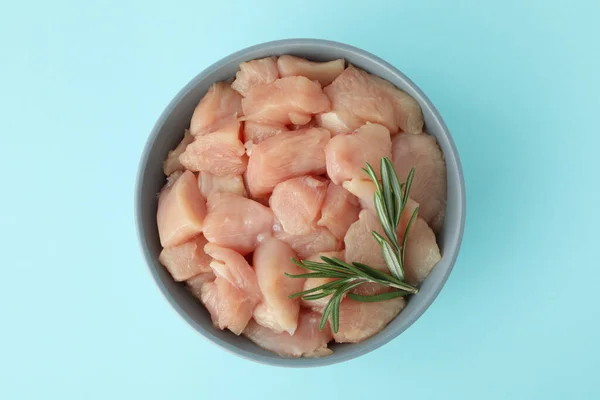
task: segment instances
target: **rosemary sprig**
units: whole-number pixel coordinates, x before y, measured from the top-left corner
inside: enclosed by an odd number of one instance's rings
[[[377,190],[374,195],[374,203],[376,211],[384,232],[388,240],[373,230],[372,234],[381,246],[383,256],[390,271],[397,279],[404,280],[404,267],[405,251],[408,234],[413,222],[416,218],[419,208],[415,208],[404,233],[404,239],[401,246],[399,242],[396,230],[403,212],[408,202],[410,191],[414,177],[415,169],[411,169],[404,185],[401,184],[394,169],[392,162],[387,157],[383,157],[380,163],[381,185],[373,168],[369,163],[363,170],[367,173],[376,186]]]
[[[290,278],[331,278],[335,280],[314,288],[290,295],[290,299],[300,297],[308,301],[320,299],[330,296],[328,303],[324,307],[319,329],[323,329],[329,318],[334,332],[338,332],[339,326],[339,308],[344,294],[355,301],[368,302],[377,302],[417,293],[418,289],[404,282],[404,257],[408,234],[418,212],[418,206],[414,211],[405,230],[402,245],[398,241],[396,230],[409,198],[409,193],[414,176],[414,167],[410,172],[405,183],[400,182],[390,160],[385,157],[381,159],[380,171],[381,183],[371,165],[367,164],[364,170],[374,182],[376,189],[374,196],[374,201],[377,214],[387,239],[375,231],[371,232],[379,244],[385,261],[392,275],[383,272],[364,264],[355,262],[348,263],[336,258],[321,257],[323,262],[291,259],[297,266],[312,272],[293,275],[285,273]],[[378,283],[396,290],[369,296],[358,295],[350,292],[355,288],[365,283]]]
[[[363,264],[354,262],[350,264],[336,258],[323,257],[321,262],[291,259],[295,264],[304,269],[315,272],[294,275],[286,273],[289,278],[334,278],[334,280],[314,288],[293,294],[288,297],[292,298],[301,297],[306,300],[315,300],[330,296],[332,296],[324,309],[319,329],[323,329],[329,317],[331,321],[332,328],[336,333],[339,328],[339,307],[344,294],[357,301],[370,302],[388,300],[392,298],[417,293],[418,289],[405,283],[393,276]],[[364,283],[377,283],[397,290],[372,296],[364,296],[348,293],[353,289]]]

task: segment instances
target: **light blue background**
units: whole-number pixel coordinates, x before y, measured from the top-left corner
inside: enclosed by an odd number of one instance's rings
[[[197,1],[171,3],[155,1],[94,1],[12,2],[3,4],[0,13],[0,164],[3,175],[0,202],[1,283],[0,294],[0,399],[302,399],[306,398],[515,399],[600,399],[598,380],[600,353],[599,182],[600,7],[596,1],[365,1],[352,6],[350,1]],[[342,41],[368,50],[396,65],[424,90],[445,118],[461,154],[467,186],[468,218],[461,256],[446,286],[428,312],[402,336],[367,356],[339,365],[313,370],[276,369],[236,358],[205,341],[170,308],[151,279],[139,251],[133,223],[133,188],[137,162],[150,129],[169,100],[196,74],[225,55],[252,44],[287,37],[316,37]]]

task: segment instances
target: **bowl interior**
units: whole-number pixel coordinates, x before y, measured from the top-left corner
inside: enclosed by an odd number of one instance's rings
[[[167,107],[157,122],[149,138],[140,163],[136,193],[136,213],[138,233],[143,253],[153,276],[164,295],[181,316],[195,329],[214,343],[241,356],[260,362],[282,366],[305,367],[332,364],[362,355],[388,342],[409,327],[427,308],[435,298],[446,281],[458,254],[464,225],[464,182],[456,150],[448,131],[437,111],[421,91],[407,78],[392,66],[377,57],[356,48],[338,43],[311,39],[300,39],[270,42],[243,50],[225,58],[202,72],[183,89]],[[446,158],[448,185],[446,219],[438,238],[443,257],[423,284],[419,293],[411,298],[406,307],[382,332],[363,342],[351,345],[333,345],[334,355],[318,359],[285,359],[258,347],[244,337],[237,337],[228,331],[220,331],[213,328],[208,313],[187,291],[183,284],[174,282],[168,272],[157,261],[161,250],[156,223],[157,194],[166,181],[162,171],[162,163],[168,152],[174,148],[182,138],[184,129],[188,128],[194,108],[213,82],[233,78],[241,62],[257,58],[284,54],[290,54],[316,61],[325,61],[341,58],[354,65],[391,82],[417,100],[422,108],[427,132],[436,137]]]

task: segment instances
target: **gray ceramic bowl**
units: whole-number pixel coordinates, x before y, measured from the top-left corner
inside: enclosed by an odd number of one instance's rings
[[[203,71],[178,93],[162,113],[148,139],[141,158],[135,191],[135,209],[138,235],[143,253],[152,275],[163,294],[177,312],[200,334],[224,349],[251,360],[273,365],[291,367],[308,367],[328,365],[352,359],[372,351],[398,336],[420,317],[434,300],[447,280],[459,252],[465,222],[465,187],[458,154],[449,132],[436,109],[416,85],[391,65],[367,52],[344,44],[329,41],[309,39],[292,39],[265,43],[242,50],[223,59]],[[168,152],[176,146],[182,138],[184,129],[188,127],[194,108],[212,83],[233,77],[242,61],[282,54],[292,54],[316,61],[325,61],[340,58],[371,73],[386,79],[415,98],[422,108],[427,131],[438,139],[447,163],[448,197],[445,224],[438,238],[443,257],[423,284],[419,293],[411,298],[403,311],[381,332],[373,337],[358,344],[333,345],[334,354],[328,357],[316,359],[286,359],[261,349],[243,337],[237,337],[228,331],[220,331],[213,328],[208,312],[189,294],[183,284],[174,282],[168,272],[156,261],[161,250],[156,224],[157,194],[166,181],[162,171],[162,163]]]

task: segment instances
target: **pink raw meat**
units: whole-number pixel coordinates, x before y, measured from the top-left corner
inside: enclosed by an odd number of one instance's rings
[[[272,82],[279,78],[279,72],[277,66],[277,57],[266,57],[268,58],[259,59],[241,63],[239,67],[240,69],[236,74],[236,78],[232,83],[231,87],[243,96],[247,96],[248,92],[256,85],[273,83]]]
[[[209,312],[214,326],[218,329],[228,329],[237,335],[240,335],[250,321],[255,304],[248,299],[243,292],[231,284],[226,280],[217,277],[214,282],[205,283],[201,287],[201,300]]]
[[[332,136],[342,134],[351,133],[354,129],[350,126],[354,126],[356,124],[349,124],[348,120],[351,119],[345,112],[341,111],[330,111],[315,115],[315,121],[317,126],[327,129],[331,132]]]
[[[384,272],[389,273],[386,263],[381,252],[381,247],[372,235],[372,230],[385,237],[385,235],[378,219],[374,214],[367,210],[362,210],[359,215],[359,220],[352,224],[344,237],[346,262],[357,262],[365,264]]]
[[[204,245],[208,242],[202,234],[193,239],[177,246],[164,248],[159,255],[159,261],[170,273],[176,281],[183,281],[202,273],[211,272],[210,265],[212,258],[204,252]]]
[[[241,174],[246,170],[247,162],[246,150],[243,144],[240,140],[240,123],[236,121],[228,125],[224,126],[218,130],[209,134],[198,136],[186,149],[179,157],[181,164],[186,168],[192,171],[205,171],[218,176],[237,175]]]
[[[404,307],[407,302],[401,297],[395,299],[378,302],[361,302],[355,301],[349,298],[343,299],[340,306],[339,321],[339,329],[337,333],[333,333],[335,341],[339,343],[356,343],[364,340],[378,333],[393,319],[397,316]]]
[[[330,140],[325,149],[326,156],[327,172],[332,181],[336,184],[342,184],[344,181],[352,179],[368,179],[368,175],[361,169],[365,168],[367,161],[378,174],[381,157],[386,157],[391,158],[391,140],[389,132],[384,126],[376,124],[366,124],[361,127],[351,134],[341,135],[337,135]]]
[[[325,147],[330,138],[330,134],[326,129],[315,128],[304,131],[294,131],[281,133],[266,140],[253,147],[249,162],[246,176],[248,188],[251,196],[257,198],[270,194],[277,184],[291,178],[310,174],[319,175],[325,173]]]
[[[217,176],[205,171],[201,171],[198,176],[198,185],[202,194],[207,199],[211,194],[219,192],[226,192],[245,197],[247,196],[243,180],[241,175],[237,175]]]
[[[245,120],[270,124],[282,124],[307,123],[301,120],[302,116],[309,116],[329,110],[330,106],[329,100],[322,90],[319,84],[301,76],[296,76],[277,79],[273,83],[254,86],[242,101],[242,105]]]
[[[210,87],[206,95],[204,96],[196,107],[192,116],[190,126],[190,133],[195,136],[212,132],[223,126],[236,121],[242,114],[241,95],[231,88],[230,84],[223,82],[217,82]]]
[[[407,240],[404,269],[405,275],[405,279],[409,284],[418,285],[426,278],[441,259],[441,254],[433,231],[422,218],[418,216],[411,226]],[[414,210],[419,205],[410,198],[409,201],[401,216],[397,231],[400,243],[402,243],[405,231]]]
[[[202,232],[203,222],[206,215],[206,202],[200,193],[197,185],[196,178],[193,173],[189,171],[185,171],[172,185],[163,189],[160,194],[158,202],[157,221],[158,230],[161,244],[164,247],[172,247],[183,243],[193,238]]]
[[[327,86],[343,72],[345,65],[345,61],[342,59],[326,62],[315,62],[309,61],[303,58],[287,55],[282,55],[277,61],[277,66],[282,77],[293,76],[303,76],[313,81],[319,81],[322,86]]]
[[[234,250],[243,255],[251,253],[256,247],[259,234],[270,234],[273,223],[273,214],[270,209],[252,200],[230,193],[217,192],[210,196],[207,203],[208,213],[205,218],[203,232],[208,241]]]
[[[248,263],[243,256],[235,251],[228,248],[222,247],[213,243],[206,243],[204,250],[207,255],[211,256],[214,260],[209,264],[217,278],[226,280],[237,288],[244,291],[248,297],[257,303],[260,301],[261,293],[259,288],[255,271]]]
[[[163,163],[163,168],[164,174],[168,176],[177,171],[184,171],[185,167],[181,164],[179,160],[179,156],[183,153],[189,144],[193,142],[194,136],[191,135],[188,130],[185,130],[184,137],[174,150],[168,152],[167,157]]]
[[[329,129],[336,133],[343,133],[338,131],[339,127],[347,127],[349,132],[368,122],[376,123],[386,126],[393,135],[400,131],[410,133],[421,133],[423,126],[423,118],[421,110],[418,104],[413,98],[390,83],[355,67],[349,66],[328,86],[323,89],[331,101],[332,112],[336,114],[337,118],[330,117],[322,121],[322,127]]]
[[[290,125],[287,127],[291,130],[307,130],[313,128],[317,128],[318,126],[314,118],[307,122],[309,123],[298,125]]]
[[[434,136],[423,134],[419,135],[401,134],[396,136],[392,142],[392,150],[394,167],[401,181],[405,180],[411,168],[415,167],[415,173],[410,195],[420,206],[419,214],[437,233],[441,229],[445,215],[447,186],[446,181],[446,167],[443,155]]]
[[[327,325],[322,331],[318,329],[321,317],[318,313],[306,310],[301,310],[299,317],[298,327],[293,337],[286,332],[280,333],[276,333],[271,330],[260,325],[254,321],[249,322],[243,334],[260,347],[278,354],[283,357],[321,357],[330,355],[332,352],[327,346],[328,342],[332,340],[332,333]]]
[[[309,234],[303,235],[290,235],[284,232],[278,220],[273,227],[274,236],[279,239],[289,244],[296,252],[301,259],[305,259],[317,253],[342,250],[344,244],[339,240],[325,227],[315,227]]]
[[[356,197],[340,186],[330,182],[321,211],[321,217],[317,223],[320,226],[327,227],[333,235],[342,241],[351,224],[358,220],[360,208]]]
[[[311,232],[315,224],[325,197],[327,186],[325,183],[310,176],[303,176],[290,179],[278,184],[274,189],[269,201],[269,203],[275,215],[279,220],[285,232],[291,235],[305,235]]]
[[[201,284],[201,299],[210,313],[214,326],[221,330],[227,328],[237,335],[241,334],[251,318],[254,309],[260,300],[261,296],[254,270],[250,267],[244,257],[232,250],[210,243],[205,246],[205,252],[215,259],[210,264],[216,277],[214,282]]]
[[[278,333],[286,331],[292,336],[297,328],[300,307],[298,298],[291,299],[287,296],[301,291],[304,283],[304,279],[287,277],[284,273],[293,274],[301,274],[305,271],[292,262],[290,258],[298,258],[290,246],[280,240],[270,237],[261,242],[254,252],[253,263],[259,286],[263,296],[263,302],[257,306],[254,312],[254,319],[260,324]]]
[[[243,137],[243,143],[251,142],[257,144],[267,139],[280,133],[290,131],[285,125],[281,124],[263,124],[250,121],[246,121],[244,124]]]
[[[187,280],[186,279],[186,284],[189,290],[192,294],[195,297],[199,300],[201,300],[201,293],[202,287],[206,284],[214,281],[216,277],[209,267],[210,271],[205,273],[201,273]]]
[[[365,179],[351,179],[351,180],[343,182],[343,188],[357,197],[360,204],[361,208],[367,209],[376,215],[376,212],[374,204],[374,195],[377,189],[373,181]],[[374,169],[378,170],[378,167],[374,167]]]

